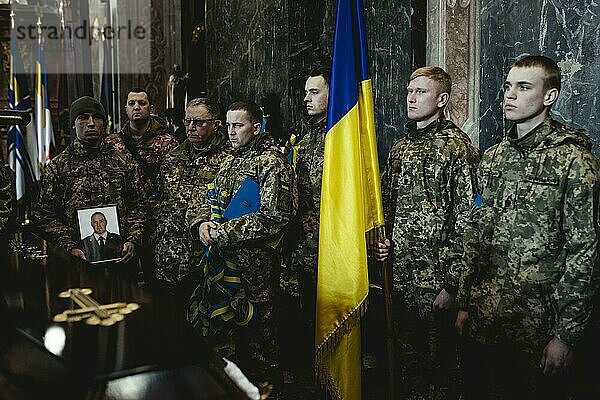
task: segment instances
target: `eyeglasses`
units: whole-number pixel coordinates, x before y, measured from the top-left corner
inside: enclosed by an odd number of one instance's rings
[[[205,125],[208,122],[217,120],[216,118],[206,119],[194,119],[186,118],[182,120],[184,121],[183,122],[186,127],[192,125],[196,127],[201,127]]]

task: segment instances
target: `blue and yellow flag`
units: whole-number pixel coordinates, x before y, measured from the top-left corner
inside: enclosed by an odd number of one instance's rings
[[[51,116],[50,103],[48,89],[48,80],[44,55],[44,47],[42,41],[42,34],[38,33],[38,54],[36,66],[36,96],[35,100],[36,110],[35,114],[37,127],[37,146],[38,148],[37,161],[42,169],[50,161],[51,155],[51,145],[55,143]]]
[[[40,179],[41,171],[36,159],[38,153],[36,131],[33,115],[31,121],[26,127],[15,125],[9,127],[7,146],[8,150],[9,165],[15,173],[16,199],[19,200],[24,196],[26,185],[31,183]],[[9,105],[10,109],[24,111],[33,114],[28,84],[13,24],[11,31],[10,58],[9,97]]]
[[[384,221],[381,197],[372,90],[369,67],[363,5],[363,0],[339,0],[334,38],[334,46],[328,110],[328,125],[326,138],[321,198],[316,328],[316,365],[318,377],[334,399],[355,400],[361,397],[361,355],[360,320],[366,308],[368,292],[367,253],[366,236],[374,237],[373,232],[383,229]]]

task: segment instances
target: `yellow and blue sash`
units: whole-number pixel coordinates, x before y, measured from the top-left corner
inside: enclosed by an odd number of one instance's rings
[[[205,250],[206,265],[205,270],[205,281],[198,286],[192,294],[189,318],[191,323],[196,327],[201,323],[203,336],[207,336],[231,329],[231,327],[225,326],[231,322],[238,326],[244,326],[253,322],[258,312],[257,307],[248,300],[236,264],[223,258],[217,245],[210,245]],[[225,221],[223,214],[229,201],[229,194],[225,191],[219,192],[214,182],[209,185],[208,195],[211,209],[211,221],[221,223]]]

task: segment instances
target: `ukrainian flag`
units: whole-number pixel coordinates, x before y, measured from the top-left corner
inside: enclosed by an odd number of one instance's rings
[[[361,355],[360,320],[366,308],[368,292],[367,249],[367,234],[371,238],[378,236],[383,229],[384,221],[381,197],[372,90],[369,67],[363,5],[363,0],[339,0],[336,21],[326,137],[321,198],[316,328],[316,365],[318,377],[334,399],[361,399]]]

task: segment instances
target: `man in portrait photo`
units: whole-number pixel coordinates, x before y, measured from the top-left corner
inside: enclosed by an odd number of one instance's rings
[[[92,262],[103,261],[118,259],[121,257],[122,240],[120,235],[112,232],[107,231],[107,220],[105,215],[101,212],[97,211],[91,215],[91,225],[93,229],[93,233],[82,240],[82,249],[88,261]]]

